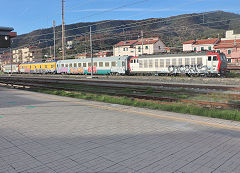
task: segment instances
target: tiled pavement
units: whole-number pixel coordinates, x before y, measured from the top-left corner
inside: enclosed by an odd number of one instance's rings
[[[237,129],[229,130],[231,126],[236,127],[240,127],[240,123],[215,119],[157,111],[103,103],[87,101],[48,95],[12,89],[0,88],[0,173],[9,172],[47,172],[51,173],[82,172],[173,172],[240,172],[240,133]],[[181,120],[168,119],[163,117],[149,116],[145,115],[153,114],[181,118]],[[226,125],[228,128],[218,128],[212,124],[217,124]],[[208,125],[199,123],[199,121],[213,123]],[[197,124],[192,121],[189,120],[196,120]]]

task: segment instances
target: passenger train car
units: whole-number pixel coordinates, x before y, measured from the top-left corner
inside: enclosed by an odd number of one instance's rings
[[[160,75],[164,74],[169,75],[185,74],[190,76],[193,75],[219,76],[225,73],[227,69],[227,60],[225,54],[221,53],[212,53],[208,52],[208,53],[177,54],[157,55],[146,55],[138,57],[124,56],[113,57],[97,58],[93,58],[93,73],[101,75],[134,75],[138,74],[145,75]],[[41,73],[45,74],[47,73],[70,74],[91,74],[92,68],[91,61],[90,57],[85,59],[72,59],[46,62],[24,63],[19,65],[13,65],[13,72],[18,73]],[[7,66],[3,67],[5,73],[10,73],[9,65],[5,65]]]
[[[44,73],[42,74],[51,73],[55,73],[56,71],[56,61],[52,61],[50,62],[40,62],[28,63],[24,63],[19,65],[19,72],[22,73],[39,73],[37,74]]]
[[[124,75],[129,73],[128,63],[130,58],[129,56],[120,56],[118,57],[112,57],[98,58],[94,58],[93,61],[93,74],[98,74],[102,75],[109,74],[116,74]],[[86,58],[88,59],[75,59],[63,60],[57,61],[57,64],[56,69],[57,73],[66,74],[91,74],[92,69],[91,62],[91,58]]]
[[[13,73],[19,73],[19,64],[11,64],[13,65],[9,64],[8,65],[4,65],[3,68],[3,72],[8,74]]]
[[[227,59],[224,53],[193,53],[191,54],[184,54],[154,55],[150,55],[135,57],[130,58],[129,66],[130,70],[130,74],[181,74],[192,75],[196,74],[213,75],[219,75],[225,73],[227,69]]]

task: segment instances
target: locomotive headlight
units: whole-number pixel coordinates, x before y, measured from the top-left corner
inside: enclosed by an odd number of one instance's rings
[[[3,38],[7,41],[8,40],[8,36],[6,36]]]

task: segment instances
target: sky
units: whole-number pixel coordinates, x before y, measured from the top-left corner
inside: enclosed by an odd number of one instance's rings
[[[65,0],[65,23],[69,24],[81,22],[87,22],[107,20],[135,20],[151,18],[157,18],[173,16],[183,14],[205,12],[219,10],[240,14],[240,0]],[[53,20],[55,20],[57,25],[61,25],[61,0],[0,0],[0,26],[13,27],[14,31],[18,33],[18,35],[30,32],[34,30],[52,27]]]

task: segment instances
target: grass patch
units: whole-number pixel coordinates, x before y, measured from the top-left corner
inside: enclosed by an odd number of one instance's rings
[[[120,104],[124,105],[133,106],[137,107],[154,109],[167,111],[180,113],[196,115],[210,117],[223,119],[230,120],[240,121],[240,112],[237,110],[221,110],[215,109],[201,108],[196,106],[188,105],[165,104],[161,104],[153,102],[145,101],[141,101],[125,97],[117,97],[106,95],[94,94],[90,94],[82,92],[69,92],[61,90],[56,90],[34,89],[34,91],[50,94],[51,94],[70,97],[82,99],[98,101],[116,104]]]

